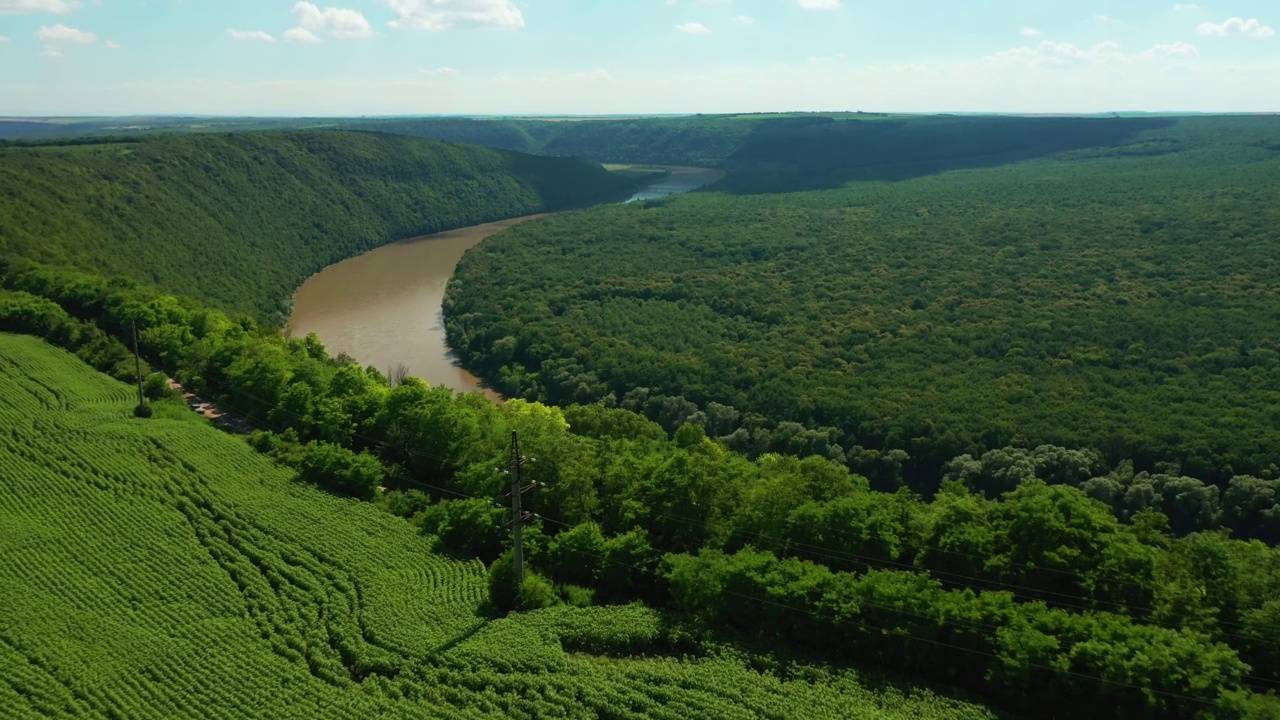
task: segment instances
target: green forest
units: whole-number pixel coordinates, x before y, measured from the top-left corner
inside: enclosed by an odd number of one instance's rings
[[[1233,476],[1276,477],[1280,375],[1275,229],[1280,223],[1274,190],[1280,180],[1279,123],[1271,118],[1184,119],[1171,127],[1141,132],[1123,144],[1063,152],[995,168],[972,168],[891,181],[855,181],[827,190],[766,194],[736,191],[734,178],[692,195],[565,214],[515,228],[470,251],[456,273],[445,307],[451,345],[507,395],[556,403],[601,401],[644,412],[671,430],[692,419],[733,448],[750,452],[797,448],[848,461],[857,471],[931,492],[951,459],[1011,446],[1030,449],[1042,444],[1097,450],[1109,469],[1130,460],[1139,471],[1173,470],[1225,488]]]
[[[496,220],[624,196],[634,181],[585,161],[542,157],[372,133],[292,131],[273,133],[154,135],[112,140],[82,139],[0,146],[0,255],[9,254],[111,274],[119,274],[281,325],[295,288],[321,268],[391,241]]]
[[[466,255],[446,297],[445,320],[454,350],[509,399],[499,404],[331,356],[317,337],[283,337],[280,302],[313,267],[427,228],[426,209],[450,208],[449,223],[614,198],[637,180],[587,163],[351,131],[213,134],[15,144],[0,149],[0,177],[8,188],[0,228],[0,526],[0,702],[21,716],[167,717],[215,707],[219,716],[946,717],[1276,718],[1280,713],[1280,471],[1276,466],[1275,236],[1280,154],[1275,118],[912,118],[853,115],[661,119],[727,179],[691,195],[564,212],[494,235]],[[516,581],[507,503],[513,432],[523,456],[526,579]],[[169,377],[257,429],[243,438],[220,435],[171,396]],[[167,246],[203,262],[194,283],[125,255],[165,261]],[[151,189],[110,207],[111,184]],[[679,162],[677,145],[630,162]],[[46,203],[55,225],[15,197]],[[524,128],[540,153],[556,139]],[[431,197],[414,216],[401,199]],[[625,147],[628,129],[598,147]],[[141,378],[129,345],[136,326]]]
[[[262,428],[248,439],[253,447],[330,493],[371,501],[411,521],[446,551],[489,564],[486,599],[493,613],[641,603],[669,613],[668,631],[583,641],[610,654],[618,646],[695,658],[719,648],[758,648],[767,658],[750,662],[770,677],[790,677],[792,662],[867,669],[972,694],[1006,711],[1042,716],[1045,707],[1068,707],[1100,717],[1267,717],[1280,710],[1271,691],[1279,685],[1280,551],[1258,540],[1233,539],[1226,531],[1175,527],[1176,513],[1147,508],[1122,521],[1107,505],[1064,480],[1089,472],[1092,456],[1060,448],[1039,448],[1030,462],[1037,475],[1015,478],[1016,461],[986,456],[973,467],[957,467],[930,501],[905,488],[884,493],[837,461],[769,453],[752,458],[731,451],[695,423],[684,423],[673,435],[639,413],[598,403],[560,408],[515,399],[496,406],[479,393],[460,395],[410,378],[396,384],[375,370],[330,357],[314,336],[295,340],[137,284],[19,262],[9,266],[0,303],[0,330],[39,335],[121,378],[132,379],[131,355],[118,341],[135,322],[147,362]],[[523,478],[541,488],[527,498],[526,556],[532,570],[522,585],[514,582],[502,499],[511,432],[530,459]],[[363,673],[394,674],[383,652],[336,645],[337,658]]]

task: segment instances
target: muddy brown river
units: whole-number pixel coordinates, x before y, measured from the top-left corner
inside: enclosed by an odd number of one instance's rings
[[[462,392],[481,390],[497,401],[499,395],[482,387],[478,379],[460,367],[446,344],[442,312],[444,290],[464,252],[489,236],[514,225],[543,215],[533,215],[468,227],[393,243],[333,265],[312,276],[296,291],[287,333],[298,338],[314,331],[332,355],[345,352],[363,365],[373,365],[386,373],[402,363],[410,374],[424,379],[434,386],[443,386]],[[671,174],[636,193],[628,202],[691,191],[724,177],[719,171],[700,168],[669,167]]]

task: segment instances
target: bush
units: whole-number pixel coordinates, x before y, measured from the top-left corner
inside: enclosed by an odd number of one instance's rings
[[[489,600],[494,609],[501,613],[508,613],[514,610],[528,611],[563,604],[553,584],[546,578],[533,572],[526,566],[523,585],[518,583],[516,577],[513,553],[509,551],[504,553],[491,565],[489,573]]]
[[[367,500],[372,498],[383,477],[382,466],[376,458],[366,453],[357,454],[340,446],[323,442],[315,442],[307,445],[301,460],[299,471],[301,479],[337,493]]]
[[[507,516],[506,511],[494,507],[484,500],[469,499],[465,500],[445,500],[425,508],[421,517],[421,527],[425,533],[436,535],[446,548],[453,551],[478,557],[485,562],[494,562],[503,553],[507,533],[504,522]]]

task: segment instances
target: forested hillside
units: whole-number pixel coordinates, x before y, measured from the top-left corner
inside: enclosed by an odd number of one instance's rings
[[[633,182],[586,161],[533,156],[367,132],[295,132],[133,137],[127,141],[79,140],[32,146],[0,146],[0,253],[127,276],[276,323],[284,317],[291,293],[307,276],[334,262],[397,239],[545,210],[607,199],[624,192]]]
[[[1277,335],[1280,206],[1273,201],[1280,182],[1279,121],[1273,118],[1192,119],[1138,135],[1126,144],[1073,151],[991,169],[953,171],[894,182],[852,182],[830,190],[773,194],[702,193],[545,219],[498,236],[467,254],[460,266],[444,308],[452,345],[472,366],[507,394],[559,403],[607,401],[646,412],[672,430],[691,418],[738,450],[813,452],[848,461],[863,473],[932,490],[951,458],[1015,444],[1028,449],[1045,443],[1101,451],[1109,467],[1129,458],[1142,470],[1166,469],[1224,485],[1237,473],[1274,477],[1280,453],[1280,339]]]

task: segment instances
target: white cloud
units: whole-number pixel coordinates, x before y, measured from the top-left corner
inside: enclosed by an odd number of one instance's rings
[[[120,49],[121,45],[108,39],[105,43],[106,47],[110,49]]]
[[[362,13],[356,10],[332,7],[322,9],[310,2],[300,1],[295,4],[291,11],[298,22],[300,28],[310,32],[312,39],[304,42],[313,42],[319,39],[312,33],[323,33],[335,38],[343,39],[350,38],[367,38],[373,34],[369,23]]]
[[[706,34],[712,32],[704,24],[695,22],[689,22],[682,24],[676,25],[676,29],[680,32],[688,34]]]
[[[323,41],[309,30],[301,27],[296,27],[284,32],[280,37],[287,42],[303,44],[316,44]]]
[[[1142,57],[1161,58],[1193,58],[1198,57],[1200,53],[1197,48],[1190,44],[1182,41],[1178,41],[1173,43],[1157,45],[1142,53]]]
[[[1055,42],[1045,40],[1034,46],[1027,46],[1016,48],[989,56],[983,60],[989,63],[1042,67],[1059,67],[1092,64],[1123,60],[1124,56],[1118,43],[1108,41],[1097,44],[1087,49],[1068,42]]]
[[[802,8],[809,10],[826,10],[839,9],[841,6],[841,0],[797,0],[797,4]]]
[[[756,18],[746,15],[738,15],[735,17],[735,21],[742,24],[753,24],[756,22]]]
[[[428,76],[449,76],[458,74],[458,70],[451,67],[443,66],[438,68],[428,69],[420,69],[419,73]]]
[[[397,18],[388,23],[392,28],[435,31],[464,28],[495,28],[512,29],[524,27],[524,17],[512,0],[379,0],[390,8]]]
[[[9,38],[5,36],[1,35],[0,36],[0,43],[9,42]]]
[[[1239,35],[1254,37],[1270,37],[1275,35],[1274,29],[1261,23],[1258,19],[1252,18],[1245,20],[1238,17],[1232,17],[1220,23],[1205,22],[1196,27],[1198,34],[1208,36],[1216,36]]]
[[[1200,11],[1201,9],[1199,5],[1192,3],[1175,3],[1172,10],[1177,13],[1191,13]]]
[[[1025,37],[1036,37],[1042,34],[1040,30],[1036,28],[1030,27],[1022,27],[1020,30],[1020,34]]]
[[[96,40],[96,36],[92,33],[68,27],[62,24],[51,26],[41,26],[36,35],[41,42],[49,44],[59,44],[63,43],[76,44],[91,44]]]
[[[233,39],[240,41],[251,41],[274,42],[274,36],[262,31],[242,31],[234,29],[228,29],[227,32]]]
[[[1116,22],[1116,20],[1108,15],[1104,14],[1095,14],[1092,18],[1093,21],[1099,23],[1103,23],[1103,24]]]
[[[46,12],[56,14],[65,14],[79,7],[79,3],[72,0],[0,0],[0,15],[11,14],[27,14],[41,12]]]

